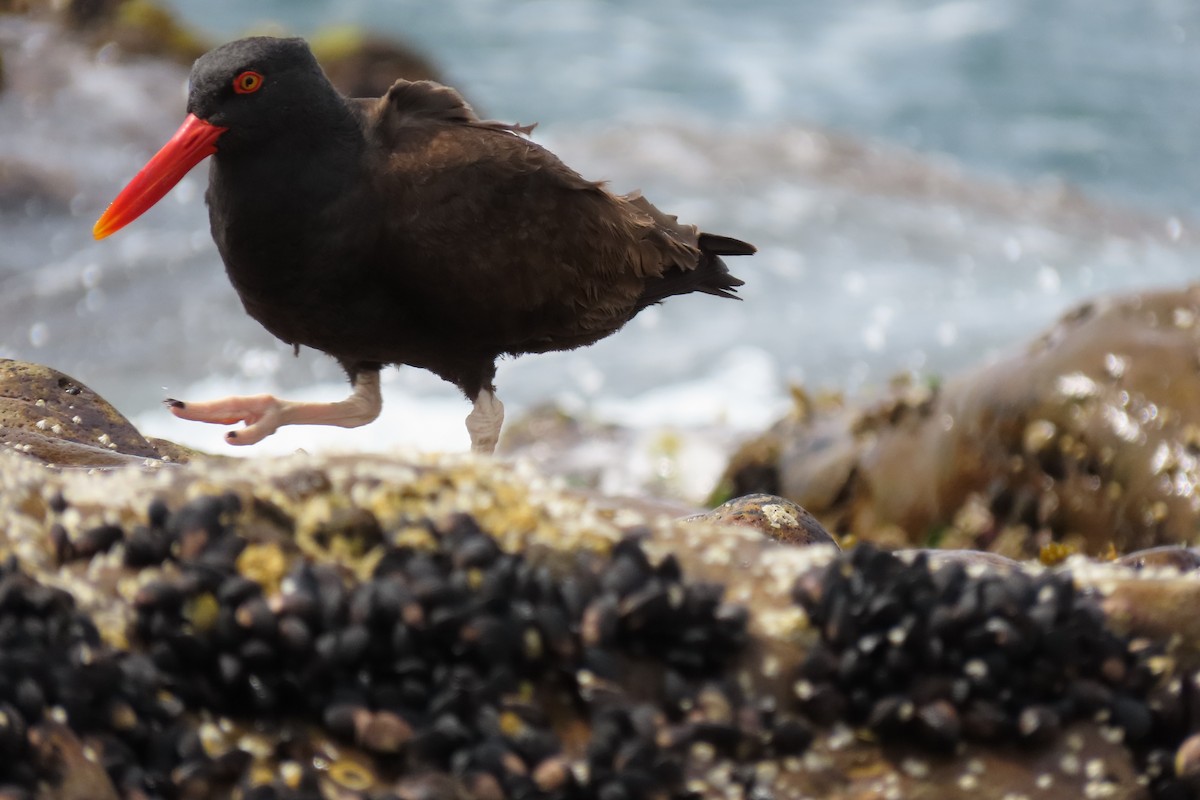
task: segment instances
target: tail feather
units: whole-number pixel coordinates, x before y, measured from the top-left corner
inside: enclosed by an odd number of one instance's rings
[[[729,237],[700,232],[697,243],[701,252],[697,265],[691,270],[672,269],[660,276],[647,281],[638,303],[637,310],[661,302],[670,296],[699,292],[730,299],[740,299],[736,294],[736,288],[744,285],[744,281],[732,275],[720,255],[750,255],[757,251],[752,244]]]
[[[751,255],[757,252],[756,247],[749,243],[730,237],[702,232],[699,234],[698,245],[702,251],[716,255],[734,255],[738,256]]]

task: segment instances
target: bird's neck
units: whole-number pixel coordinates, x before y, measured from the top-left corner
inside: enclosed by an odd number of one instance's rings
[[[317,114],[310,124],[285,132],[263,146],[215,154],[207,197],[212,232],[230,276],[245,298],[247,292],[280,292],[304,273],[318,273],[326,267],[323,253],[342,237],[339,222],[370,217],[364,211],[372,202],[368,180],[364,180],[364,135],[351,109],[345,106],[343,115]]]
[[[270,238],[274,231],[281,235],[304,230],[313,225],[313,218],[325,214],[330,204],[342,202],[362,184],[363,153],[366,146],[362,128],[351,107],[338,97],[321,103],[300,120],[262,141],[241,143],[232,148],[218,150],[214,158],[207,197],[214,236],[243,230],[261,238]]]
[[[346,189],[348,183],[356,180],[365,144],[362,128],[353,110],[339,96],[322,103],[296,123],[274,133],[269,139],[240,143],[216,153],[210,179],[210,205],[215,201],[255,206],[238,210],[250,214],[265,210],[264,201],[271,207],[311,206],[314,200],[324,196],[335,196]]]

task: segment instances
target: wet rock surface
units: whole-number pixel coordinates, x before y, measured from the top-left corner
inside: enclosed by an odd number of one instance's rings
[[[782,497],[760,493],[733,499],[704,514],[689,517],[686,521],[698,521],[747,527],[758,531],[768,538],[785,543],[805,546],[815,544],[824,544],[838,547],[837,541],[824,529],[816,518],[802,507]]]
[[[786,544],[756,528],[716,523],[754,512],[767,519],[796,511],[776,497],[750,498],[704,520],[682,521],[605,507],[520,468],[462,457],[307,457],[234,463],[199,459],[184,467],[83,471],[52,469],[10,452],[0,456],[0,712],[1,784],[51,796],[632,797],[767,793],[781,797],[1004,797],[1012,794],[1168,798],[1193,789],[1187,739],[1200,731],[1200,712],[1193,711],[1200,631],[1191,630],[1200,582],[1178,559],[1148,554],[1131,567],[1072,558],[1055,571],[986,554],[881,551]]]
[[[794,414],[736,456],[727,474],[725,492],[771,491],[799,502],[834,532],[881,540],[892,546],[933,544],[991,550],[1019,558],[1037,557],[1045,544],[1056,543],[1093,555],[1190,542],[1200,522],[1200,499],[1195,492],[1200,439],[1200,369],[1196,357],[1200,336],[1200,288],[1099,299],[1076,308],[1018,354],[934,386],[902,382],[882,401],[865,408],[801,397]]]
[[[124,416],[85,385],[51,368],[10,359],[0,359],[0,447],[47,464],[62,467],[112,467],[130,464],[158,464],[187,460],[190,451],[168,442],[152,442],[143,437]]]

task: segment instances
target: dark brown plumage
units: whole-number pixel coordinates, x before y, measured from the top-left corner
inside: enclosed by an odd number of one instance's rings
[[[346,100],[331,87],[302,40],[258,37],[229,43],[202,56],[192,70],[188,121],[174,139],[118,199],[97,225],[97,237],[109,234],[152,204],[193,165],[215,150],[207,198],[214,238],[246,310],[282,341],[322,350],[340,361],[357,389],[346,407],[329,417],[329,405],[291,404],[269,397],[174,405],[177,415],[216,422],[247,421],[249,427],[229,434],[234,443],[257,441],[280,425],[301,422],[361,425],[379,412],[377,371],[386,364],[406,364],[430,370],[459,387],[476,405],[468,424],[476,450],[493,449],[503,411],[493,392],[497,357],[581,347],[614,333],[643,308],[673,295],[700,292],[728,298],[742,281],[730,275],[720,256],[753,254],[751,244],[699,231],[658,210],[638,194],[621,196],[579,176],[548,151],[525,138],[530,128],[480,120],[455,90],[429,81],[397,81],[382,99]]]

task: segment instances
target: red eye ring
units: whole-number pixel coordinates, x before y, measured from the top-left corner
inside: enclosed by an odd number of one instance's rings
[[[233,87],[235,92],[239,94],[247,94],[255,92],[259,90],[263,83],[263,77],[260,73],[250,70],[246,70],[233,79]]]

